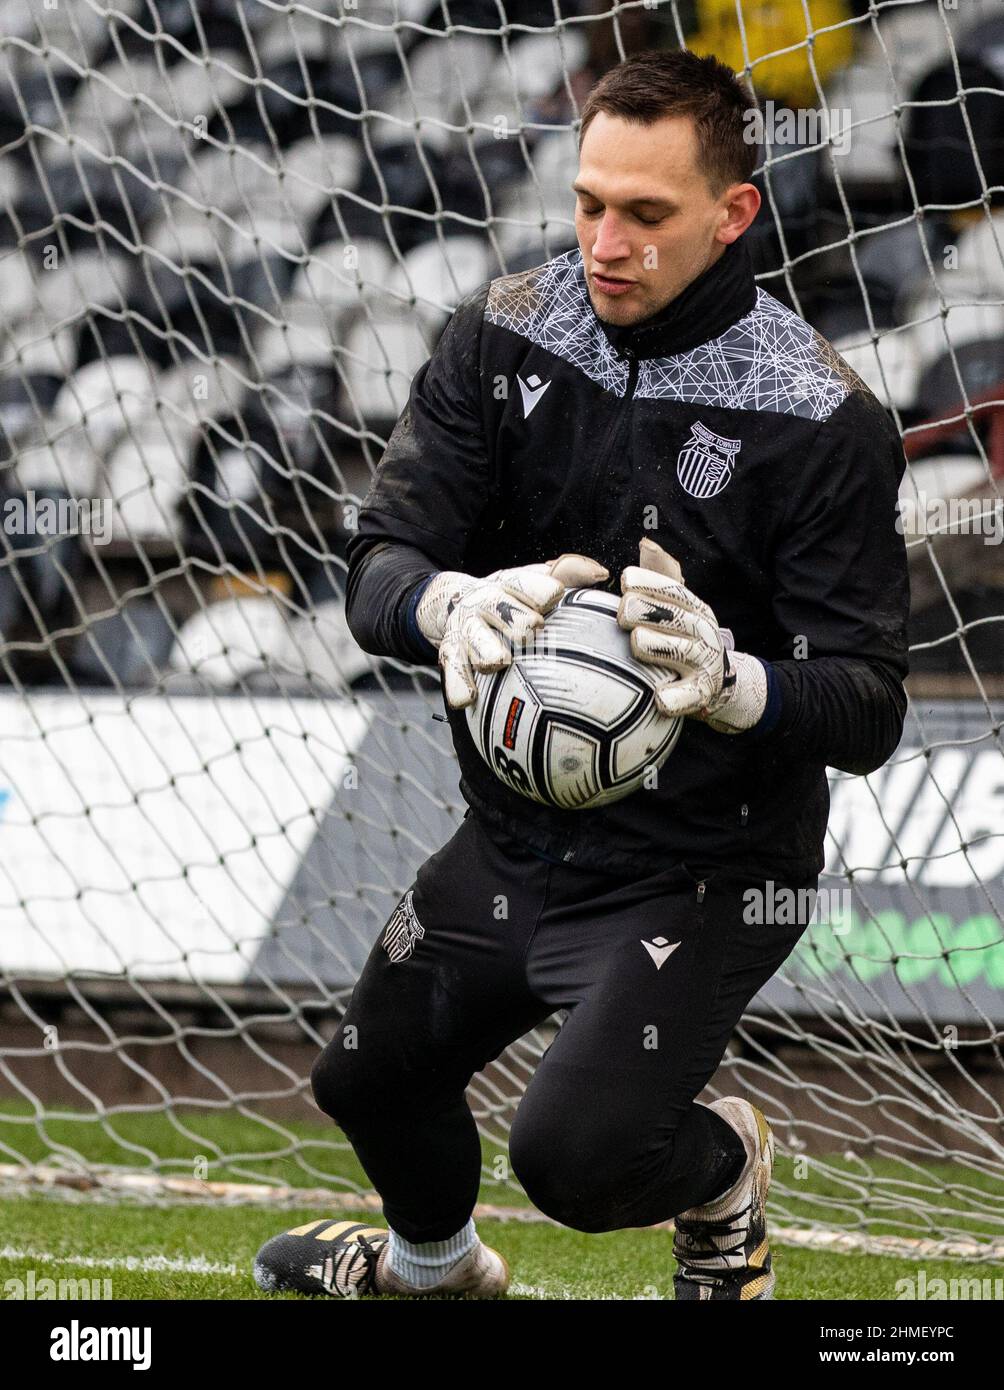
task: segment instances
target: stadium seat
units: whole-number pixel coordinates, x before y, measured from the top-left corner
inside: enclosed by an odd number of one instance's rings
[[[996,75],[999,82],[1004,82],[1004,16],[995,15],[978,21],[971,27],[965,30],[957,42],[959,56],[966,58],[981,58]]]
[[[884,406],[905,410],[914,406],[917,399],[920,368],[915,341],[908,331],[884,331],[873,345],[865,330],[857,329],[846,336],[831,338],[832,346],[861,377]]]
[[[456,158],[457,173],[478,190],[482,182],[486,185],[494,203],[508,186],[527,177],[532,167],[518,140],[511,138],[503,139],[479,131],[472,139],[471,150],[458,151]],[[473,118],[483,120],[490,128],[496,112],[479,109],[479,115]]]
[[[114,539],[151,540],[179,540],[182,530],[179,506],[189,487],[186,452],[156,425],[135,432],[135,436],[122,440],[114,450],[107,463],[105,491],[114,508]]]
[[[418,368],[428,359],[433,345],[416,319],[382,318],[373,315],[354,324],[349,333],[339,360],[344,379],[346,407],[352,417],[380,430],[396,420],[407,401],[411,380]]]
[[[18,36],[43,48],[49,47],[67,55],[74,63],[83,68],[90,66],[98,59],[107,35],[106,11],[88,6],[39,5],[29,3],[18,6],[5,5],[4,32],[7,37]],[[116,0],[115,11],[126,16],[134,16],[140,7],[141,0]]]
[[[497,202],[495,212],[496,220],[493,228],[500,253],[507,267],[516,263],[516,258],[539,247],[544,248],[541,260],[554,256],[576,244],[574,221],[574,196],[569,190],[563,191],[557,188],[543,188],[535,179],[528,179],[510,188]]]
[[[39,275],[36,284],[38,303],[45,317],[52,323],[75,317],[90,306],[97,305],[121,311],[127,298],[134,269],[133,260],[112,250],[82,249],[62,259],[61,263]],[[0,285],[0,303],[9,303]],[[0,274],[4,263],[0,260]]]
[[[260,203],[274,198],[279,190],[278,173],[275,167],[276,152],[269,144],[239,146],[232,150],[212,146],[200,152],[192,165],[188,167],[179,182],[180,191],[201,205],[223,212],[248,211]]]
[[[279,63],[270,60],[265,63],[265,81],[258,90],[267,121],[263,123],[268,140],[276,139],[283,148],[317,130],[323,135],[334,134],[360,138],[360,114],[366,105],[379,107],[385,78],[374,78],[385,67],[380,54],[359,60],[354,68],[341,53],[326,57],[291,57]]]
[[[313,222],[322,207],[329,203],[332,192],[355,187],[361,168],[362,152],[357,142],[348,136],[330,135],[318,140],[312,135],[299,140],[281,154],[281,166],[283,174],[281,183],[282,195],[288,208],[297,214],[298,221]]]
[[[884,63],[861,61],[843,69],[832,78],[826,88],[827,107],[832,111],[850,111],[852,125],[849,131],[849,146],[844,153],[822,161],[821,176],[827,188],[838,178],[852,188],[887,188],[895,185],[902,176],[902,164],[897,142],[898,127],[893,109],[896,99],[888,68]]]
[[[920,204],[976,205],[983,195],[983,181],[989,186],[1004,187],[1004,94],[993,71],[979,58],[958,59],[958,76],[954,61],[943,62],[931,70],[910,92],[911,105],[906,112],[904,146],[907,162]],[[967,91],[964,111],[958,97],[960,83]]]
[[[343,197],[323,208],[311,232],[310,243],[316,245],[346,237],[354,241],[361,236],[388,244],[388,227],[402,253],[435,234],[436,194],[447,176],[444,156],[423,139],[421,160],[414,139],[377,145],[363,159],[358,182],[351,198]],[[407,211],[380,211],[391,207],[402,208]]]
[[[92,246],[98,225],[105,222],[127,243],[133,239],[136,226],[145,224],[163,205],[155,189],[131,174],[128,167],[106,163],[99,158],[78,153],[75,157],[62,151],[60,159],[48,162],[44,170],[47,204],[60,211],[62,234],[71,250]],[[114,140],[116,153],[121,153],[117,135]],[[107,240],[115,243],[115,237],[107,236]]]
[[[11,470],[21,490],[57,489],[77,497],[94,497],[100,495],[102,488],[101,472],[105,457],[90,441],[82,426],[57,431],[50,420],[46,432],[49,437],[23,446],[18,451]]]
[[[397,304],[402,313],[419,315],[432,331],[442,331],[447,316],[461,300],[489,279],[490,256],[487,243],[478,236],[455,236],[424,243],[410,251],[403,262],[394,266],[386,281],[386,299]]]
[[[267,377],[262,384],[259,400],[260,408],[283,441],[289,454],[303,470],[314,471],[315,462],[325,457],[324,444],[332,455],[336,455],[341,433],[323,417],[333,417],[337,377],[329,361],[319,364],[299,364]]]
[[[171,620],[161,605],[151,598],[132,599],[120,609],[106,617],[90,616],[84,630],[74,642],[69,661],[71,670],[78,683],[118,687],[151,687],[158,683],[161,670],[167,665],[176,635]]]
[[[234,225],[224,243],[224,258],[231,263],[241,264],[256,257],[279,255],[288,259],[304,257],[307,252],[309,226],[299,222],[288,210],[272,206],[258,208],[248,213],[238,212],[233,215]]]
[[[47,374],[65,378],[75,367],[77,358],[76,335],[73,326],[56,329],[43,317],[37,314],[32,317],[23,319],[15,323],[4,323],[0,331],[0,358],[7,369],[22,374]]]
[[[152,265],[159,258],[181,265],[187,263],[212,262],[223,256],[231,232],[227,223],[221,215],[194,207],[177,198],[155,218],[145,231],[144,242],[155,255],[148,259]]]
[[[240,683],[244,677],[268,665],[272,654],[282,649],[288,640],[289,616],[270,595],[223,599],[201,608],[184,623],[171,650],[168,662],[170,669],[180,673],[195,674],[217,689],[229,689]]]
[[[46,373],[12,373],[8,370],[0,379],[0,425],[5,445],[12,448],[22,448],[30,441],[41,437],[46,417],[64,383],[61,377]]]
[[[217,257],[214,261],[187,262],[178,268],[148,258],[140,284],[130,301],[130,307],[151,323],[162,338],[163,346],[157,350],[157,361],[165,365],[165,354],[197,352],[210,356],[244,352],[245,348],[240,329],[240,321],[235,317],[232,293],[228,287],[225,266]]]
[[[999,212],[989,217],[984,217],[961,232],[958,237],[958,269],[945,274],[945,280],[965,278],[966,284],[978,290],[989,299],[1004,299],[1004,213]]]
[[[395,262],[385,241],[368,238],[360,238],[352,241],[336,240],[312,247],[308,262],[296,272],[292,283],[290,299],[320,304],[335,319],[340,315],[357,310],[365,303],[378,303]]]
[[[349,630],[343,602],[333,599],[309,609],[306,614],[295,617],[289,624],[273,655],[274,668],[284,675],[301,677],[317,694],[346,694],[354,681],[373,672],[378,662],[361,649]]]
[[[964,454],[939,454],[911,463],[905,473],[899,489],[900,500],[905,503],[904,517],[909,520],[916,512],[918,502],[922,499],[949,499],[963,496],[973,488],[988,480],[987,466],[978,455],[968,452]],[[907,527],[908,533],[917,533],[913,528]]]
[[[278,314],[280,322],[276,324],[264,322],[257,332],[256,355],[262,373],[266,375],[287,370],[297,364],[321,366],[329,365],[336,348],[332,333],[332,322],[329,310],[323,305],[301,300],[289,299]]]
[[[157,64],[148,47],[146,52],[135,55],[126,60],[110,61],[85,72],[67,111],[66,128],[85,149],[91,148],[101,155],[110,156],[117,153],[119,142],[118,131],[127,124],[133,111],[133,99],[157,91],[161,84]]]
[[[167,429],[171,429],[175,421],[179,429],[189,425],[194,432],[210,421],[232,416],[241,409],[247,390],[244,380],[247,373],[246,363],[235,358],[222,358],[208,363],[193,357],[180,361],[158,376],[158,396],[165,406],[161,413]]]
[[[0,563],[7,555],[9,567],[16,566],[20,587],[29,595],[36,614],[26,618],[29,640],[39,641],[43,634],[80,622],[81,614],[75,594],[75,581],[80,574],[82,557],[80,538],[74,531],[60,530],[60,507],[74,502],[61,488],[41,488],[26,494],[10,493],[3,501],[20,500],[25,527],[20,531],[7,519],[4,527],[5,543],[0,545]],[[35,678],[48,659],[37,654],[21,653],[13,655],[13,663],[27,679]],[[51,521],[54,531],[48,530]]]
[[[1004,399],[1004,335],[992,339],[959,344],[935,359],[924,371],[918,387],[918,400],[928,417],[947,417],[959,414],[963,407],[963,391],[971,404],[981,398]],[[971,446],[971,437],[966,433],[964,448]]]
[[[95,451],[101,453],[109,450],[130,425],[137,425],[151,413],[156,395],[156,378],[150,367],[137,357],[122,356],[90,363],[71,376],[58,394],[52,409],[52,423],[55,430],[68,430],[83,425]]]
[[[965,8],[912,3],[907,5],[880,6],[867,23],[859,25],[861,61],[866,64],[874,63],[891,72],[901,101],[927,73],[944,60],[947,45],[946,26],[958,46],[968,19]],[[890,81],[890,94],[895,89]]]
[[[906,285],[930,283],[929,258],[936,271],[943,263],[942,256],[945,245],[956,238],[949,225],[935,214],[920,220],[912,220],[888,228],[882,227],[856,241],[855,252],[862,277],[886,302],[893,303]]]
[[[286,257],[261,252],[245,261],[233,261],[228,269],[234,300],[244,300],[253,308],[246,310],[235,305],[234,312],[242,314],[249,337],[269,314],[276,319],[281,316],[295,267],[294,263]]]
[[[26,189],[28,180],[25,172],[13,156],[8,154],[0,159],[0,205],[7,207],[16,203]]]
[[[481,35],[454,33],[447,43],[440,37],[424,37],[408,54],[408,83],[396,102],[383,108],[406,110],[409,123],[417,116],[427,119],[433,128],[465,123],[472,103],[479,99],[484,85],[499,64],[504,65],[500,43]]]
[[[945,293],[947,310],[943,313],[940,298],[936,291],[926,287],[903,301],[901,317],[911,336],[915,352],[924,370],[936,363],[951,346],[956,350],[967,344],[1004,338],[1004,306],[981,302],[982,297],[961,286]]]
[[[37,256],[19,248],[0,254],[0,302],[3,306],[3,323],[8,326],[35,313],[39,302],[38,282],[41,277],[41,268]]]

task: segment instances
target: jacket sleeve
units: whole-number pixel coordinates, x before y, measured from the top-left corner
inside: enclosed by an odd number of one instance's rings
[[[870,393],[854,390],[820,428],[810,455],[801,467],[777,534],[774,556],[774,617],[785,637],[784,654],[768,664],[768,703],[763,720],[752,733],[784,740],[802,755],[857,775],[877,770],[894,752],[901,736],[907,703],[903,682],[908,670],[909,582],[905,541],[898,527],[898,490],[905,466],[901,438],[883,409]]]
[[[487,284],[460,302],[431,356],[414,377],[406,405],[395,426],[360,510],[357,532],[349,539],[346,614],[349,628],[364,651],[419,662],[435,662],[436,652],[414,626],[414,606],[423,582],[441,570],[465,570],[469,539],[491,499],[491,471],[483,419],[480,352],[482,326],[488,289]]]

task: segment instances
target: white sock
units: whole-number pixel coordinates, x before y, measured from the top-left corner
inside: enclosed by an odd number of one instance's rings
[[[391,1228],[387,1261],[389,1267],[397,1276],[416,1288],[428,1288],[438,1283],[459,1260],[469,1253],[479,1242],[472,1217],[462,1230],[446,1240],[417,1243],[407,1241]]]

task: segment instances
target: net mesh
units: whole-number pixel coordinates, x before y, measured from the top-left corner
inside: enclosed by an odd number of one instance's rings
[[[865,779],[834,774],[826,886],[842,905],[828,925],[815,927],[740,1027],[713,1090],[760,1099],[793,1166],[772,1190],[775,1217],[811,1233],[968,1240],[985,1254],[1004,1236],[1001,1055],[1004,877],[1000,516],[1004,455],[1004,26],[997,4],[820,0],[769,7],[732,0],[603,5],[582,0],[362,0],[354,5],[6,0],[0,6],[0,506],[0,789],[1,1147],[10,1180],[46,1165],[81,1173],[191,1174],[365,1191],[367,1182],[309,1102],[309,1058],[332,1032],[369,947],[420,865],[455,829],[462,811],[434,673],[361,653],[344,622],[345,540],[409,387],[459,299],[491,277],[532,266],[572,247],[577,114],[593,81],[628,52],[681,45],[718,55],[749,78],[767,118],[756,179],[765,205],[749,236],[760,284],[815,324],[874,389],[902,431],[909,464],[902,491],[913,588],[911,703],[903,746],[885,769]],[[503,1149],[514,1109],[560,1016],[473,1079],[469,1096],[486,1143],[485,1181],[513,1192]]]

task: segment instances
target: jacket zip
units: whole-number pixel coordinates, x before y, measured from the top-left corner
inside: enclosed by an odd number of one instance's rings
[[[635,348],[628,347],[617,354],[628,361],[629,369],[625,394],[618,405],[616,412],[598,454],[589,480],[584,510],[589,526],[593,527],[595,520],[593,513],[596,492],[603,464],[621,429],[628,405],[632,401],[639,373],[639,361]]]

